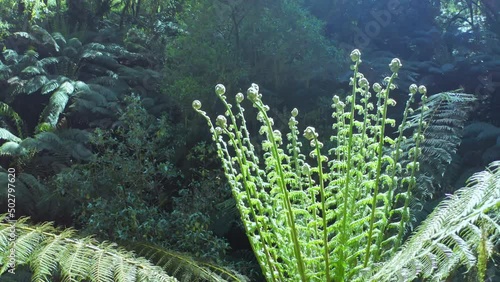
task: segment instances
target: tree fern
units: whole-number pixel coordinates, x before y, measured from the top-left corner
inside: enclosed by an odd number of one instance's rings
[[[35,95],[39,94],[51,96],[40,118],[40,122],[45,130],[55,128],[62,113],[71,109],[78,109],[80,114],[85,113],[91,118],[96,111],[102,113],[108,117],[116,110],[116,103],[110,103],[109,107],[104,101],[111,101],[124,94],[129,94],[131,89],[147,93],[144,88],[152,89],[160,76],[156,71],[139,68],[132,68],[121,63],[144,65],[149,64],[143,55],[131,52],[116,44],[105,44],[94,42],[84,44],[75,37],[66,41],[59,33],[50,34],[38,26],[33,26],[29,32],[23,32],[15,33],[15,36],[26,38],[35,46],[35,50],[41,49],[45,50],[43,59],[36,51],[30,49],[21,54],[13,50],[7,49],[3,51],[5,62],[0,63],[0,76],[6,80],[10,88],[6,95],[5,102],[9,104],[19,95]],[[107,99],[97,104],[89,102],[98,96],[103,96]],[[80,88],[76,84],[91,84],[100,89]],[[75,87],[75,91],[70,91],[71,86]],[[48,51],[46,46],[52,46]],[[71,108],[65,107],[69,103]]]
[[[80,281],[84,280],[104,282],[109,281],[178,281],[177,279],[167,274],[159,267],[152,264],[146,259],[139,257],[111,243],[100,243],[90,237],[82,238],[75,238],[74,229],[58,230],[48,223],[33,226],[26,224],[27,218],[20,219],[16,221],[7,220],[9,215],[5,214],[0,217],[0,247],[1,261],[0,274],[7,272],[12,265],[19,266],[28,265],[32,271],[34,281],[48,281],[56,273],[60,273],[64,281]],[[12,248],[15,255],[15,262],[9,261],[9,255]],[[16,236],[11,236],[13,228]]]
[[[247,96],[257,110],[257,119],[262,125],[258,133],[264,136],[261,146],[264,152],[262,156],[257,155],[248,130],[242,104],[245,95],[238,93],[235,98],[236,106],[227,101],[224,85],[216,85],[216,93],[226,108],[225,114],[218,116],[214,125],[205,112],[201,110],[201,102],[194,101],[193,106],[207,121],[244,224],[247,235],[267,281],[367,281],[383,262],[389,261],[402,245],[407,226],[410,222],[410,202],[416,188],[420,157],[425,144],[426,114],[430,113],[425,86],[410,85],[410,97],[405,107],[401,124],[394,139],[385,134],[386,127],[395,126],[395,120],[388,118],[388,109],[396,103],[388,94],[395,88],[395,79],[402,63],[396,58],[389,64],[392,75],[384,79],[385,87],[377,83],[372,86],[357,69],[360,63],[360,53],[357,49],[351,53],[353,75],[351,79],[352,91],[345,101],[334,95],[332,104],[334,121],[331,139],[334,145],[326,154],[319,136],[313,127],[307,127],[303,133],[311,147],[308,160],[300,138],[296,118],[299,111],[295,108],[289,121],[289,133],[285,135],[273,128],[274,120],[268,116],[269,107],[263,103],[257,85],[253,84],[247,91]],[[459,263],[461,257],[466,256],[470,262],[473,255],[461,238],[454,236],[455,244],[449,240],[439,241]],[[420,110],[423,114],[412,116],[414,100],[418,92],[422,94]],[[469,214],[454,212],[456,222],[464,220]],[[408,134],[413,140],[413,147],[408,147],[405,141]],[[450,275],[451,269],[441,268],[443,275]],[[478,198],[478,206],[485,208],[489,207]],[[375,93],[374,98],[370,91],[371,87]],[[499,201],[498,195],[491,201]]]

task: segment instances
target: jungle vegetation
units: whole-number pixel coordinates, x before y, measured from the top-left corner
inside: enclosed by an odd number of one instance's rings
[[[295,0],[163,0],[0,0],[0,258],[1,281],[288,281],[411,281],[415,279],[493,281],[498,278],[499,214],[500,106],[500,5],[494,0],[361,0],[357,1]],[[212,125],[208,116],[221,114]]]

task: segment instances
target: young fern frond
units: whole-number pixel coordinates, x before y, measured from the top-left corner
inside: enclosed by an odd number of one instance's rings
[[[420,158],[428,144],[424,138],[429,110],[425,86],[410,85],[410,98],[406,105],[396,139],[384,134],[388,126],[395,127],[396,121],[388,117],[388,109],[397,102],[388,95],[395,87],[394,82],[402,62],[395,58],[389,66],[393,74],[385,79],[385,86],[374,84],[375,99],[371,98],[370,84],[358,70],[361,53],[356,49],[351,53],[354,75],[351,79],[352,91],[343,102],[335,95],[332,104],[334,121],[331,139],[334,146],[325,152],[319,134],[310,126],[305,129],[304,136],[310,143],[309,159],[302,153],[303,147],[298,134],[297,109],[292,110],[286,142],[281,132],[273,128],[274,122],[268,115],[269,107],[263,103],[256,83],[247,90],[247,96],[257,110],[257,119],[261,124],[259,134],[263,136],[261,157],[257,156],[246,125],[242,103],[245,95],[237,93],[235,107],[228,102],[223,85],[217,85],[215,92],[225,106],[225,114],[218,116],[214,125],[198,101],[193,101],[193,108],[207,120],[212,136],[243,221],[246,233],[264,275],[268,281],[380,281],[394,276],[390,273],[373,280],[370,275],[380,270],[379,265],[391,259],[403,244],[404,235],[410,222],[410,202],[416,189]],[[469,214],[454,213],[454,228],[463,233],[451,234],[437,244],[445,250],[438,255],[459,253],[455,260],[451,259],[440,265],[442,277],[449,275],[454,265],[474,262],[475,255],[468,240],[478,243],[477,228],[467,228],[458,223]],[[402,267],[419,269],[419,263],[433,265],[433,261],[426,258],[412,263],[410,255],[405,262],[399,261]],[[412,115],[415,111],[412,107],[417,95],[421,95],[420,114]],[[489,239],[496,239],[490,223],[487,229]],[[427,269],[425,273],[416,271],[413,277],[429,274]],[[435,123],[437,128],[451,122],[445,121]],[[481,202],[476,204],[487,209],[487,204]],[[405,139],[411,135],[412,147]],[[438,227],[442,219],[434,218]],[[499,219],[490,218],[491,223]],[[467,200],[461,197],[457,202]],[[498,201],[497,195],[491,200]],[[447,113],[438,109],[437,113]]]
[[[313,127],[307,127],[303,135],[311,144],[310,161],[301,152],[302,144],[299,140],[296,117],[299,112],[294,108],[289,123],[287,151],[281,148],[285,142],[281,133],[273,128],[274,122],[267,114],[269,107],[262,102],[258,87],[255,83],[247,91],[248,98],[258,111],[257,120],[262,123],[259,133],[265,137],[262,143],[264,169],[255,153],[245,121],[242,108],[243,94],[236,94],[236,107],[239,112],[233,113],[233,106],[226,101],[225,88],[221,85],[216,85],[216,92],[226,108],[225,116],[219,115],[214,126],[205,112],[200,110],[201,104],[196,100],[192,106],[207,119],[211,131],[240,212],[252,246],[266,278],[270,281],[342,281],[355,279],[363,269],[369,268],[389,246],[401,245],[402,235],[408,221],[408,206],[401,204],[411,193],[418,164],[415,157],[410,158],[406,167],[401,168],[401,154],[391,155],[390,145],[398,149],[403,138],[392,139],[384,134],[386,126],[394,126],[395,121],[386,117],[388,108],[396,103],[388,96],[401,64],[396,58],[389,66],[393,72],[385,88],[378,84],[374,85],[377,101],[377,108],[372,103],[369,83],[357,69],[361,61],[359,51],[355,50],[351,55],[354,65],[354,76],[351,81],[352,91],[345,103],[335,96],[333,100],[334,134],[331,139],[337,145],[326,154],[322,152],[323,144]],[[421,125],[415,131],[416,136],[422,135]],[[406,196],[393,197],[394,193],[405,192]],[[417,87],[413,85],[412,96],[417,92]],[[418,146],[415,150],[412,156],[418,156]],[[425,90],[422,86],[420,93],[425,94]]]

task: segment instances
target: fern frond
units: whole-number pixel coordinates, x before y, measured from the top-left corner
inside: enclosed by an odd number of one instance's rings
[[[11,64],[15,64],[19,61],[21,56],[14,50],[10,49],[5,49],[2,54],[5,59],[7,63]]]
[[[59,46],[64,46],[66,44],[66,40],[64,36],[59,32],[56,32],[52,33],[52,38],[56,41]]]
[[[10,118],[14,123],[16,127],[19,138],[23,138],[24,134],[24,123],[20,116],[7,104],[2,102],[0,102],[0,116],[4,116]],[[5,140],[15,141],[19,142],[19,140],[7,139]]]
[[[109,73],[107,70],[106,73],[107,74],[109,75],[101,76],[97,77],[90,80],[89,83],[93,84],[97,84],[105,86],[112,87],[116,85],[118,76],[117,75],[113,73]]]
[[[27,67],[20,72],[23,74],[23,78],[27,79],[28,78],[33,77],[37,75],[45,75],[46,73],[44,69],[40,67],[34,66],[29,66]]]
[[[424,120],[427,120],[427,125],[424,132],[425,139],[421,142],[422,153],[419,158],[420,166],[420,174],[417,178],[418,185],[414,191],[414,195],[417,199],[421,200],[435,193],[436,189],[445,185],[444,173],[451,162],[461,141],[462,130],[469,114],[472,108],[472,103],[475,99],[474,95],[456,92],[443,92],[428,97],[427,106],[424,111],[420,108],[409,118],[409,122],[407,128],[414,128],[417,124],[418,119],[422,116]],[[406,140],[402,146],[405,156],[414,145],[415,140],[411,137]],[[433,181],[429,183],[422,178],[426,176],[432,177]]]
[[[166,272],[172,274],[181,281],[189,282],[202,281],[215,281],[226,282],[233,281],[244,282],[249,280],[240,274],[228,269],[209,263],[197,261],[186,254],[184,254],[149,244],[141,243],[133,244],[133,246],[139,256],[143,256],[157,265],[162,267]]]
[[[20,138],[16,136],[6,129],[2,128],[0,128],[0,139],[17,142],[18,143],[22,141]]]
[[[47,57],[42,59],[37,62],[37,66],[43,68],[49,65],[58,64],[56,63],[60,62],[60,59],[55,57]]]
[[[22,218],[16,221],[9,220],[8,214],[2,214],[0,218],[0,260],[2,266],[0,274],[7,272],[10,250],[14,248],[16,265],[28,265],[33,273],[33,279],[37,281],[48,281],[57,271],[62,274],[63,280],[72,281],[79,281],[86,280],[104,282],[138,281],[173,282],[179,280],[167,274],[159,267],[153,265],[148,261],[122,249],[118,248],[114,245],[106,242],[100,243],[89,237],[76,239],[74,230],[70,229],[60,230],[55,228],[49,223],[34,225],[27,224],[27,218]],[[16,237],[11,237],[11,228],[16,229]]]
[[[19,213],[28,213],[32,214],[36,212],[36,208],[43,195],[46,195],[48,192],[44,185],[43,185],[32,175],[28,173],[23,172],[16,175],[15,191],[16,201],[16,211]],[[6,170],[0,169],[0,184],[7,188],[9,183],[8,173]],[[8,199],[7,190],[8,189],[0,190],[0,197],[3,199]]]
[[[115,101],[116,95],[113,91],[105,87],[95,84],[90,84],[88,90],[81,91],[75,94],[76,97],[73,102],[71,106],[74,111],[78,112],[97,113],[109,116],[113,114],[110,107],[112,105],[111,101]],[[107,93],[110,100],[105,96]]]
[[[70,95],[74,92],[74,86],[69,82],[65,82],[52,94],[48,104],[43,111],[40,119],[41,121],[49,124],[53,128],[55,128],[59,120],[59,116],[64,110],[69,100]]]
[[[38,39],[29,33],[27,32],[14,32],[13,35],[16,36],[25,38],[33,42],[38,43],[39,43]]]
[[[33,137],[25,138],[21,143],[22,146],[37,151],[45,150],[52,151],[55,149],[60,151],[63,145],[63,140],[56,134],[52,132],[42,132],[37,134]]]
[[[43,86],[41,90],[41,94],[44,95],[50,93],[59,87],[60,85],[59,81],[55,80],[57,79],[52,79],[43,85]]]
[[[12,71],[9,66],[8,66],[4,64],[0,61],[0,80],[6,80],[11,76],[12,72]]]
[[[500,208],[500,161],[492,163],[486,170],[475,174],[470,178],[467,186],[460,189],[448,199],[442,202],[417,229],[416,233],[412,235],[397,253],[392,258],[381,265],[370,281],[391,281],[400,277],[404,277],[404,281],[410,281],[420,276],[434,280],[440,281],[448,276],[452,269],[461,264],[471,267],[476,264],[476,252],[481,241],[481,229],[487,230],[489,246],[500,237],[500,226],[497,220],[491,216],[498,215]]]
[[[56,52],[57,52],[61,49],[57,43],[49,32],[43,28],[37,25],[32,25],[31,28],[31,32],[40,40],[43,45],[49,45],[53,47]]]
[[[9,142],[6,142],[0,146],[0,155],[9,155],[14,156],[23,154],[25,151],[23,148],[19,143],[11,141],[7,141]]]
[[[32,94],[42,88],[45,84],[49,82],[49,79],[44,75],[39,75],[30,79],[21,87],[17,89],[17,92],[22,93],[29,94],[27,95]]]
[[[83,45],[79,39],[77,38],[72,38],[68,40],[66,45],[65,48],[69,48],[67,47],[74,48],[76,50],[80,49]]]

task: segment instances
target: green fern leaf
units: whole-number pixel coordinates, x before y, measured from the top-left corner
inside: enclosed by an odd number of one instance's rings
[[[43,95],[50,93],[56,89],[60,86],[60,84],[57,80],[53,79],[51,79],[51,80],[44,84],[42,88],[41,93]]]
[[[90,270],[92,274],[93,280],[91,280],[97,282],[102,281],[110,281],[114,279],[113,270],[114,259],[106,255],[112,250],[116,248],[116,244],[111,244],[103,248],[98,250],[95,255],[95,260],[91,266],[90,265]]]
[[[52,37],[56,42],[59,46],[64,46],[66,44],[66,40],[64,36],[59,32],[54,32],[52,35]]]
[[[74,92],[74,87],[71,82],[65,82],[52,94],[48,104],[42,113],[41,118],[42,121],[47,123],[53,128],[55,128],[59,120],[59,116],[64,110],[69,100],[69,96]]]
[[[21,87],[19,91],[22,93],[29,94],[27,95],[34,93],[40,89],[42,88],[42,86],[46,84],[50,80],[44,75],[40,75],[35,77],[34,77],[29,80]]]
[[[174,282],[179,280],[168,275],[159,267],[153,265],[144,258],[136,257],[133,253],[122,250],[110,243],[99,243],[89,237],[80,239],[75,237],[75,231],[71,229],[59,230],[55,228],[49,223],[34,225],[27,224],[27,218],[22,218],[15,221],[8,221],[8,214],[1,214],[0,219],[0,275],[7,271],[10,251],[13,247],[16,254],[15,261],[17,266],[28,265],[32,271],[34,281],[50,281],[51,277],[59,271],[62,275],[63,281],[81,281],[86,280],[104,282],[146,281],[165,282]],[[12,226],[16,231],[16,237],[10,237]]]
[[[33,42],[38,42],[37,38],[34,37],[34,36],[27,32],[14,32],[13,35],[20,37],[22,37],[28,39]]]
[[[7,49],[5,50],[4,50],[2,54],[5,59],[7,63],[13,64],[17,64],[20,59],[20,57],[16,51],[15,50]]]
[[[46,74],[45,70],[42,69],[44,68],[33,66],[29,66],[27,67],[20,72],[23,74],[23,78],[29,78],[38,75],[44,75]]]
[[[57,52],[61,49],[52,36],[48,31],[41,27],[37,25],[32,25],[31,28],[31,32],[45,45],[51,45],[55,50]]]
[[[17,142],[18,143],[22,141],[19,137],[16,136],[6,129],[4,128],[0,128],[0,139]]]
[[[4,116],[9,118],[13,121],[16,126],[17,132],[19,136],[19,138],[23,138],[24,132],[24,123],[20,116],[7,104],[2,102],[0,102],[0,116]]]
[[[37,62],[37,66],[42,68],[48,66],[48,65],[52,65],[57,63],[60,62],[60,59],[55,57],[47,57],[42,59]]]
[[[409,122],[406,128],[415,128],[421,115],[428,121],[424,134],[425,138],[422,142],[421,147],[423,153],[419,158],[421,172],[417,180],[419,184],[414,192],[416,198],[421,200],[435,193],[436,189],[445,186],[447,181],[444,177],[444,173],[451,162],[461,141],[461,132],[472,108],[472,102],[476,100],[473,95],[455,92],[442,92],[429,97],[425,111],[418,110],[409,118]],[[410,138],[405,141],[401,148],[407,157],[409,149],[413,147],[415,142],[414,138]],[[425,176],[430,176],[433,181],[426,181]]]
[[[11,141],[7,141],[9,142],[6,142],[0,146],[0,155],[9,155],[14,156],[21,155],[24,151],[22,147],[19,143]]]
[[[0,61],[0,80],[6,80],[11,76],[12,72],[12,71],[9,66],[5,65]]]
[[[471,250],[476,250],[481,240],[481,233],[473,230],[488,230],[491,235],[487,238],[490,246],[500,237],[500,225],[498,221],[498,215],[500,211],[500,161],[491,163],[487,170],[475,174],[470,178],[467,187],[462,188],[449,198],[441,203],[417,229],[417,230],[391,259],[381,265],[370,281],[390,281],[399,277],[405,277],[405,281],[410,281],[420,276],[436,281],[443,281],[457,265],[464,264],[469,268],[476,264],[476,254]]]
[[[224,282],[234,281],[243,282],[249,279],[236,272],[213,264],[196,261],[196,260],[187,255],[149,244],[142,243],[138,243],[132,245],[139,255],[144,257],[155,263],[157,265],[162,267],[166,272],[176,276],[181,281],[189,282],[200,281],[215,281]]]

